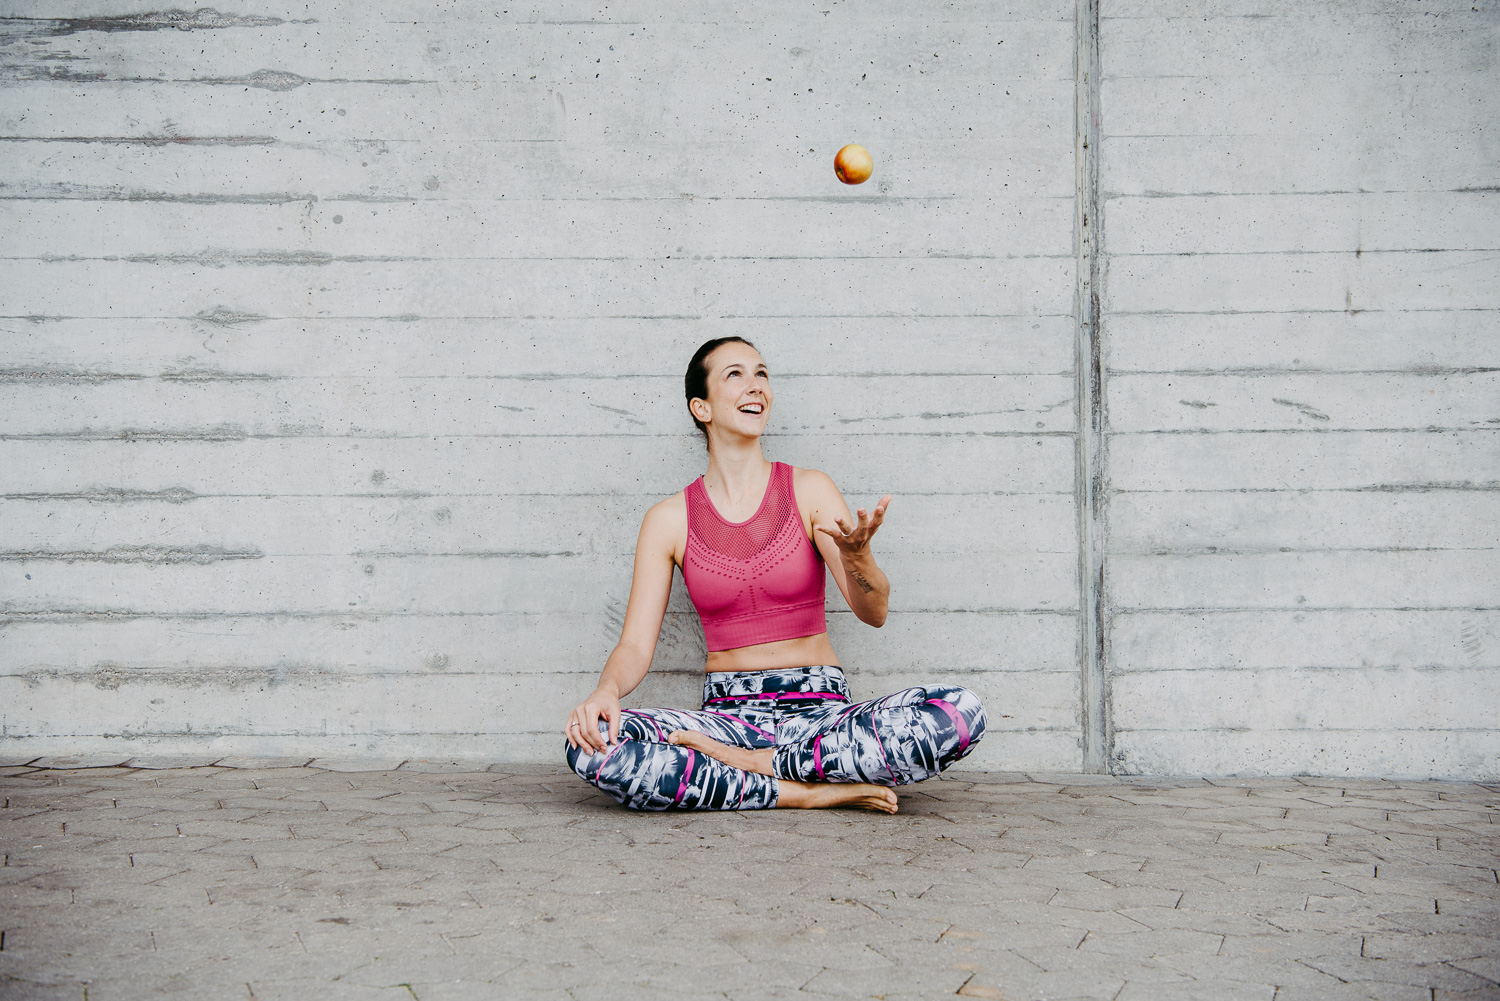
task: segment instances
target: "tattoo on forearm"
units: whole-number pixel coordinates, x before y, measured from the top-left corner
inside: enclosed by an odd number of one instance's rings
[[[848,575],[864,593],[869,593],[876,589],[874,585],[869,582],[863,574],[856,571],[847,571]]]

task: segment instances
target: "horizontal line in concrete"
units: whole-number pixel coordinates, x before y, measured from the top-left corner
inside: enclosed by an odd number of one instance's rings
[[[655,262],[669,260],[740,261],[975,260],[1072,260],[1069,254],[974,254],[928,253],[873,255],[674,255],[651,256],[597,255],[459,255],[441,256],[337,255],[323,252],[279,251],[86,256],[78,255],[0,255],[0,261],[36,262],[43,264],[85,263],[94,261],[145,264],[200,264],[218,267],[234,265],[265,266],[314,267],[337,263],[388,263],[464,261],[483,262],[516,261],[560,261]],[[1154,256],[1194,256],[1190,255],[1149,255]]]
[[[1110,309],[1110,316],[1167,316],[1171,317],[1243,315],[1247,316],[1324,315],[1331,316],[1340,315],[1351,316],[1373,314],[1434,314],[1438,315],[1460,313],[1494,314],[1498,311],[1489,307],[1438,307],[1403,306],[1392,309],[1358,309],[1336,308],[1324,309],[1304,307],[1282,310],[1265,309],[1235,310],[1132,310]],[[1183,256],[1179,255],[1149,255],[1154,256]],[[1221,255],[1226,256],[1254,256],[1250,255]],[[1468,253],[1468,251],[1453,251],[1457,253]],[[1262,256],[1280,256],[1274,254]]]
[[[1101,135],[1101,143],[1113,140],[1160,139],[1173,139],[1199,141],[1222,140],[1253,140],[1268,141],[1271,135],[1263,133],[1226,131],[1222,132],[1199,131],[1184,133],[1153,133],[1111,132]],[[1306,138],[1306,136],[1294,134],[1291,138],[1298,139]],[[1200,78],[1196,79],[1213,81],[1213,78]],[[1433,133],[1432,138],[1438,138],[1437,134]],[[1416,137],[1412,137],[1409,141],[1414,141]],[[1473,74],[1477,79],[1480,74]],[[1399,74],[1391,74],[1393,78]]]
[[[383,204],[508,204],[536,202],[589,204],[607,202],[721,202],[750,203],[811,202],[820,203],[893,204],[990,200],[956,195],[779,195],[718,195],[674,192],[657,195],[601,195],[585,197],[510,197],[506,194],[496,198],[453,197],[424,192],[420,195],[373,195],[355,192],[327,194],[281,192],[265,193],[178,193],[95,186],[59,185],[46,187],[46,193],[4,192],[0,181],[0,201],[62,202],[79,201],[130,201],[205,204],[285,204],[297,202]],[[1065,195],[1031,194],[1018,196],[1021,200],[1072,201]],[[1323,192],[1329,194],[1382,193],[1361,191]],[[1489,189],[1454,189],[1464,193]],[[1143,197],[1121,194],[1122,198]]]
[[[276,137],[251,135],[235,136],[56,136],[36,137],[0,135],[0,142],[11,143],[50,142],[81,144],[134,145],[155,147],[170,146],[219,146],[282,145]]]
[[[1356,547],[1347,546],[1307,547],[1222,548],[1218,547],[1197,547],[1142,549],[1111,546],[1108,553],[1112,556],[1205,558],[1217,556],[1254,556],[1313,553],[1372,552],[1394,553],[1401,552],[1479,552],[1492,550],[1500,546],[1390,546]],[[299,553],[286,555],[312,555]]]
[[[1384,612],[1440,612],[1444,611],[1477,612],[1500,611],[1500,605],[1451,605],[1399,606],[1353,605],[1304,605],[1269,606],[1262,605],[1246,606],[1195,606],[1111,607],[1112,618],[1130,615],[1195,614],[1212,614],[1242,612],[1264,613],[1283,612],[1350,612],[1361,611]]]
[[[184,546],[141,546],[121,545],[99,550],[39,551],[0,551],[0,562],[46,562],[127,564],[136,563],[163,565],[189,564],[206,565],[224,561],[255,560],[276,555],[253,549],[240,550],[208,545]]]
[[[410,79],[406,78],[342,78],[308,77],[285,71],[264,70],[236,77],[200,77],[178,78],[130,76],[113,76],[102,70],[77,72],[65,69],[28,67],[16,72],[0,74],[0,79],[15,83],[37,83],[62,82],[85,84],[191,84],[213,86],[235,86],[281,92],[320,84],[402,86],[484,82],[487,78]]]
[[[183,682],[210,683],[218,676],[233,676],[238,684],[257,683],[266,680],[290,681],[315,679],[322,683],[388,678],[410,679],[414,677],[465,677],[506,678],[563,675],[598,676],[599,666],[520,673],[503,670],[488,671],[437,669],[427,671],[380,669],[352,670],[345,664],[309,660],[272,667],[223,665],[190,667],[126,665],[111,661],[92,667],[13,666],[0,672],[0,679],[95,681],[100,667],[111,671],[111,687],[117,684],[179,684]],[[941,669],[943,674],[1041,676],[1073,676],[1077,669],[1033,669],[1009,670],[1002,668],[945,665]],[[862,666],[854,672],[857,677],[871,678],[912,673],[909,667],[887,672]],[[653,676],[701,677],[704,673],[701,667],[695,670],[650,670]],[[1135,670],[1132,674],[1153,673]]]
[[[1211,80],[1220,83],[1224,78],[1253,79],[1256,74],[1248,73],[1238,77],[1221,77],[1192,73],[1164,73],[1132,74],[1110,73],[1101,75],[1101,82],[1128,81],[1156,81]],[[1317,73],[1303,71],[1295,74],[1297,79],[1309,81],[1311,85],[1329,87],[1332,80],[1347,83],[1349,74],[1339,72]],[[1374,81],[1384,78],[1401,79],[1409,75],[1398,69],[1370,71],[1360,74],[1362,79]],[[348,81],[355,84],[364,81]]]
[[[1492,734],[1494,729],[1486,727],[1444,727],[1440,729],[1431,727],[1381,727],[1374,731],[1366,728],[1348,727],[1327,727],[1285,728],[1257,726],[1253,728],[1221,727],[1198,728],[1189,726],[1166,728],[1135,728],[1127,726],[1115,726],[1118,732],[1153,733],[1242,733],[1260,735],[1271,733],[1351,733],[1368,736],[1380,733],[1469,733]]]
[[[477,439],[566,438],[653,439],[687,439],[689,435],[657,435],[622,432],[618,434],[532,434],[510,433],[484,434],[363,434],[329,435],[321,432],[268,434],[252,434],[238,428],[168,431],[110,430],[48,433],[24,435],[0,435],[0,441],[55,440],[99,441],[201,441],[216,442],[254,440],[316,439],[339,440],[416,440],[444,441]],[[958,438],[1072,438],[1076,433],[1071,431],[906,432],[887,431],[846,432],[839,436],[851,438],[880,437]],[[1196,432],[1150,432],[1155,433],[1200,433]],[[1470,428],[1456,428],[1451,430],[1474,430]]]
[[[1309,428],[1219,429],[1159,429],[1122,431],[1110,430],[1110,436],[1116,438],[1128,435],[1134,437],[1157,436],[1259,435],[1321,435],[1422,433],[1477,432],[1500,431],[1500,420],[1492,427],[1469,425],[1431,425],[1400,427],[1336,428]],[[1073,434],[1073,432],[1048,432],[1052,434]]]
[[[1487,481],[1443,481],[1369,485],[1350,487],[1252,487],[1213,489],[1198,488],[1154,489],[1139,489],[1125,490],[1110,487],[1111,495],[1148,494],[1309,494],[1348,493],[1421,493],[1450,491],[1461,492],[1473,491],[1488,492],[1500,489],[1500,480]]]
[[[328,619],[373,622],[386,619],[509,618],[533,618],[542,613],[527,611],[395,611],[374,613],[355,610],[339,611],[196,612],[176,611],[148,612],[126,611],[35,610],[30,611],[0,610],[0,621],[28,621],[47,622],[106,618],[126,620],[175,621],[214,621],[231,619],[274,620],[282,618],[315,621]],[[980,615],[996,618],[1073,615],[1077,610],[1042,608],[1033,609],[996,608],[979,611],[968,609],[906,610],[892,614]],[[827,617],[852,616],[853,612],[846,609],[826,609]],[[1212,611],[1234,611],[1234,609],[1212,609]],[[1254,608],[1254,612],[1267,612],[1262,608]],[[1315,608],[1297,610],[1320,610]]]
[[[1189,198],[1254,198],[1281,197],[1291,199],[1302,197],[1361,195],[1407,194],[1425,195],[1446,193],[1463,194],[1500,192],[1500,186],[1490,187],[1465,186],[1454,188],[1365,188],[1301,190],[1246,190],[1242,191],[1200,190],[1186,191],[1147,190],[1138,192],[1118,191],[1107,192],[1102,196],[1107,200],[1162,199]]]
[[[488,314],[427,316],[412,314],[318,316],[290,315],[282,316],[228,312],[211,315],[128,315],[0,314],[0,320],[43,322],[71,320],[203,320],[229,325],[267,320],[312,322],[328,320],[421,322],[428,319],[445,321],[548,320],[583,322],[590,320],[691,320],[722,319],[726,320],[813,319],[845,320],[878,319],[922,320],[927,319],[1042,319],[1066,314],[1042,313],[966,313],[944,314],[918,313],[869,313],[719,314],[712,316],[697,314],[595,314],[584,316],[561,314]]]
[[[407,491],[316,493],[303,492],[265,493],[196,492],[185,488],[170,488],[156,491],[99,488],[94,490],[74,492],[41,492],[0,494],[0,501],[106,503],[158,503],[181,504],[196,500],[227,499],[372,499],[402,502],[415,499],[500,498],[526,498],[549,499],[602,498],[614,500],[660,499],[664,492],[615,492],[593,491],[563,492],[431,492]],[[1071,491],[938,491],[902,492],[901,498],[948,497],[1072,496]],[[1220,491],[1159,491],[1142,491],[1156,493],[1184,492],[1211,493]],[[1336,490],[1322,491],[1302,491],[1286,490],[1277,492],[1340,492]],[[1248,490],[1224,492],[1257,492]]]
[[[373,550],[334,551],[292,550],[282,552],[251,550],[219,550],[215,547],[115,546],[100,550],[48,551],[0,551],[0,563],[25,563],[38,562],[127,564],[131,563],[208,565],[220,561],[289,558],[369,559],[522,560],[587,557],[628,557],[633,555],[633,549],[609,550],[525,550],[421,551]],[[930,548],[898,549],[887,547],[882,557],[929,556],[946,555],[958,558],[973,552]],[[1471,551],[1472,547],[1450,547],[1446,549],[1401,549],[1393,548],[1364,550],[1341,548],[1285,550],[1280,552],[1310,552],[1317,553],[1363,551],[1383,552],[1434,551]],[[992,557],[1061,555],[1071,553],[1073,549],[1031,548],[991,553]],[[1207,555],[1201,553],[1145,552],[1121,551],[1117,555]],[[1264,555],[1277,550],[1245,550],[1223,555]]]
[[[56,622],[106,620],[153,620],[217,621],[232,619],[279,620],[283,619],[312,620],[324,619],[374,621],[389,619],[516,617],[533,617],[550,613],[530,611],[503,612],[477,611],[412,612],[396,610],[376,612],[362,612],[356,609],[299,611],[289,610],[259,612],[249,611],[141,611],[106,609],[42,609],[20,610],[0,608],[0,625],[35,621]],[[1029,616],[1077,616],[1077,608],[961,607],[960,608],[910,608],[892,612],[892,616],[922,614],[935,615]],[[825,612],[829,616],[854,614],[830,609]],[[1317,611],[1322,609],[1302,605],[1297,610]],[[1203,611],[1236,611],[1232,608],[1210,608]],[[1446,610],[1438,607],[1425,607],[1414,611]],[[1246,610],[1265,612],[1272,609],[1254,607]],[[1496,610],[1480,608],[1456,610]],[[1159,609],[1142,609],[1142,611],[1163,611]]]
[[[631,555],[630,551],[608,552],[569,550],[472,550],[428,551],[414,550],[292,551],[282,552],[226,549],[213,546],[126,546],[94,550],[70,550],[0,551],[0,562],[133,563],[206,565],[222,561],[284,558],[427,559],[476,560],[517,560]],[[1500,546],[1354,546],[1231,548],[1209,547],[1144,549],[1110,546],[1109,555],[1119,557],[1205,558],[1218,557],[1348,553],[1490,552]],[[886,555],[918,556],[946,554],[949,550],[915,548]],[[1056,555],[1073,552],[1073,548],[1063,549],[1036,548],[1023,550],[1026,555]]]
[[[1350,256],[1359,257],[1454,253],[1493,253],[1500,247],[1469,247],[1457,248],[1435,247],[1413,247],[1394,249],[1370,249],[1350,248],[1346,249],[1244,250],[1220,251],[1190,250],[1171,252],[1133,253],[1117,251],[1111,251],[1109,256],[1113,259],[1166,258],[1265,257],[1320,256]]]
[[[1466,665],[1407,663],[1361,663],[1357,666],[1330,664],[1306,664],[1270,666],[1221,664],[1206,668],[1197,666],[1133,668],[1123,672],[1132,676],[1156,674],[1191,674],[1197,672],[1226,672],[1280,674],[1293,674],[1301,672],[1334,673],[1411,671],[1432,673],[1471,672],[1484,672],[1496,670],[1492,665]],[[1039,671],[1032,673],[1048,673]]]
[[[1297,366],[1279,367],[1258,367],[1203,369],[1153,369],[1108,367],[1110,375],[1174,375],[1204,377],[1243,377],[1305,375],[1399,375],[1439,377],[1490,373],[1500,371],[1500,366],[1446,366],[1415,365],[1405,368],[1314,368]],[[5,378],[5,373],[0,371],[0,379]]]
[[[181,383],[226,382],[280,382],[311,381],[350,383],[386,381],[418,381],[443,380],[492,382],[589,381],[622,381],[646,378],[678,378],[678,372],[630,371],[605,374],[582,372],[528,372],[493,374],[451,373],[414,375],[399,374],[379,375],[315,375],[204,371],[168,372],[158,374],[37,368],[0,368],[0,383],[98,383],[115,381]],[[959,371],[883,372],[876,371],[792,372],[778,370],[771,375],[775,379],[883,379],[906,380],[913,378],[987,379],[1014,376],[1068,376],[1072,370],[1030,370],[1019,372],[977,370]],[[1496,371],[1500,369],[1468,369],[1461,373]],[[1435,374],[1424,370],[1413,374]]]
[[[508,737],[533,735],[556,736],[560,747],[563,740],[561,726],[534,730],[496,730],[492,731],[454,730],[433,731],[429,730],[330,731],[314,730],[283,731],[242,728],[206,728],[199,730],[124,730],[112,732],[79,732],[34,734],[16,734],[0,739],[0,752],[6,740],[21,741],[32,739],[91,738],[131,739],[177,737],[200,739],[235,736],[268,738],[277,737],[335,737],[340,739],[356,737],[448,737],[461,736],[484,737]],[[1028,727],[1002,731],[1008,735],[1052,733],[1072,734],[1077,732],[1075,728],[1057,726],[1053,727]],[[129,756],[121,756],[120,761],[132,760]]]

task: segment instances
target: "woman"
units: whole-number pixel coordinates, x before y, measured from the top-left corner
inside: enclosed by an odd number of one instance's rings
[[[878,628],[886,619],[890,586],[869,548],[891,499],[888,495],[850,524],[843,497],[827,474],[766,461],[760,448],[773,397],[766,365],[750,341],[727,336],[702,344],[689,364],[684,384],[689,411],[709,446],[708,470],[698,481],[647,511],[638,538],[631,591],[620,641],[606,662],[597,689],[571,712],[565,731],[569,766],[627,807],[650,810],[854,807],[895,813],[898,800],[890,787],[929,778],[968,753],[985,731],[985,712],[977,697],[963,688],[941,685],[913,688],[870,702],[852,703],[823,619],[825,565],[857,618]],[[703,710],[621,709],[620,698],[635,689],[649,669],[667,605],[674,567],[679,568],[703,623],[708,650]]]

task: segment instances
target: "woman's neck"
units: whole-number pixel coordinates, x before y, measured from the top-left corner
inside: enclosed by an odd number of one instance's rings
[[[764,493],[771,465],[764,457],[758,439],[735,447],[720,444],[710,450],[708,469],[704,476],[705,486],[733,504],[754,498],[757,502]]]

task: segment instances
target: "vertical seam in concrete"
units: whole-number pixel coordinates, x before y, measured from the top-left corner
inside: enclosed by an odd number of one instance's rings
[[[1075,357],[1077,416],[1075,488],[1078,523],[1082,762],[1084,772],[1103,773],[1109,769],[1110,749],[1108,691],[1106,671],[1106,622],[1104,547],[1105,423],[1101,353],[1100,290],[1102,235],[1098,179],[1100,87],[1099,74],[1099,0],[1075,0]]]

